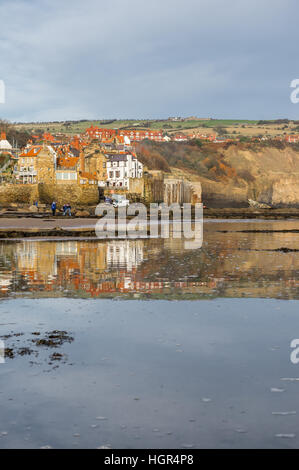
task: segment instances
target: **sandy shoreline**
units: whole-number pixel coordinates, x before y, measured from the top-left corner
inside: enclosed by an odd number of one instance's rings
[[[70,218],[60,217],[37,217],[31,216],[24,217],[21,216],[17,217],[0,217],[0,239],[42,237],[95,237],[95,227],[100,218],[94,217],[74,217]],[[299,211],[274,213],[274,211],[269,211],[266,215],[260,212],[250,213],[238,210],[218,210],[214,215],[210,212],[204,211],[204,222],[210,226],[212,222],[222,224],[221,229],[225,229],[225,231],[230,231],[229,222],[235,222],[239,221],[253,225],[258,222],[265,222],[268,226],[266,231],[276,231],[272,226],[272,222],[279,224],[279,231],[298,231]],[[288,228],[284,230],[286,221],[288,221]],[[293,220],[294,227],[289,225]],[[259,231],[257,226],[255,231]]]

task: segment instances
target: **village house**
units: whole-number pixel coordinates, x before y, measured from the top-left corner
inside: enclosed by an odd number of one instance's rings
[[[205,141],[214,142],[214,141],[216,138],[216,134],[206,134],[196,133],[194,132],[191,138],[198,139]]]
[[[90,127],[86,129],[85,134],[90,140],[96,139],[101,140],[106,139],[110,139],[115,136],[117,135],[117,131],[114,129],[99,128],[99,127],[91,125]]]
[[[107,158],[97,145],[92,145],[87,147],[82,151],[80,152],[79,165],[79,174],[80,184],[96,184],[103,187],[106,186],[107,176]]]
[[[130,178],[143,178],[143,164],[137,160],[136,155],[128,153],[121,154],[106,154],[107,160],[107,179],[106,186],[111,187],[124,188],[129,190],[130,183],[129,185]]]
[[[213,142],[216,143],[224,143],[230,139],[226,139],[225,137],[218,136],[216,137],[215,138]]]
[[[51,183],[55,182],[55,172],[57,155],[52,147],[45,145],[33,145],[24,149],[20,155],[14,169],[14,175],[17,181],[18,182],[23,184],[34,183]]]
[[[129,191],[130,181],[131,178],[143,178],[143,166],[134,153],[126,148],[124,135],[117,140],[118,144],[114,143],[108,151],[103,146],[96,143],[91,143],[87,145],[81,144],[78,139],[74,138],[68,145],[55,144],[49,145],[44,144],[36,145],[28,145],[20,154],[14,169],[14,176],[17,183],[26,184],[52,183],[59,184],[96,185],[102,188],[122,188]]]
[[[117,135],[129,137],[130,141],[138,142],[147,139],[155,141],[162,142],[163,140],[163,133],[161,130],[155,131],[148,129],[144,130],[133,129],[129,130],[119,130]]]
[[[56,183],[72,183],[78,181],[78,164],[80,151],[78,148],[76,141],[72,141],[69,145],[60,145],[57,147],[55,149],[58,156],[55,174],[56,178]]]
[[[134,129],[122,129],[120,130],[116,129],[112,129],[100,128],[93,125],[87,128],[83,136],[88,138],[90,140],[96,139],[102,142],[114,142],[120,137],[126,138],[126,144],[129,145],[130,141],[138,142],[147,139],[157,141],[163,141],[163,133],[161,129],[156,131],[149,129],[142,130]]]
[[[286,135],[285,137],[285,141],[289,143],[298,143],[299,141],[299,135]]]
[[[6,138],[6,134],[5,132],[1,132],[0,143],[0,154],[2,153],[6,153],[11,151],[12,150],[12,146],[8,141]]]
[[[179,132],[180,133],[176,133],[173,137],[172,135],[172,140],[178,142],[184,142],[188,141],[188,136],[186,134]]]

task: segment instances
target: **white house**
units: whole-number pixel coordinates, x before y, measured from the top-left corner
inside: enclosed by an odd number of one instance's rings
[[[7,141],[5,132],[3,132],[1,133],[0,146],[0,154],[2,151],[5,152],[9,151],[8,152],[12,150],[12,145]]]
[[[142,240],[114,240],[107,243],[107,253],[106,257],[107,261],[107,266],[110,268],[114,268],[125,267],[126,271],[132,271],[133,268],[137,268],[143,261],[144,257],[143,251],[144,249],[143,245]]]
[[[112,187],[123,187],[129,190],[129,178],[142,178],[143,174],[143,164],[138,161],[136,157],[131,154],[106,154],[107,159],[107,163],[106,167],[107,171],[107,186]]]

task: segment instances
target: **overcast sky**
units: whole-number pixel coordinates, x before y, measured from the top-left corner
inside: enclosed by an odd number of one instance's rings
[[[298,0],[78,0],[0,0],[0,78],[6,83],[6,104],[0,104],[0,117],[18,121],[118,118],[166,118],[170,116],[196,115],[200,117],[265,119],[285,117],[299,119],[299,106],[290,102],[291,81],[299,77],[298,48],[298,16],[299,7]]]

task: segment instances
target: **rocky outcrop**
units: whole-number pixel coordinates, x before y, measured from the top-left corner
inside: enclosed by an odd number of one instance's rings
[[[89,217],[90,215],[89,211],[83,210],[79,210],[75,212],[75,216],[78,217]]]
[[[266,204],[272,207],[299,207],[299,153],[290,146],[280,149],[271,147],[259,148],[249,148],[241,149],[233,145],[221,151],[225,161],[230,167],[234,169],[235,175],[230,178],[228,177],[219,178],[214,181],[207,178],[201,178],[203,190],[203,202],[212,207],[248,207],[248,200],[251,199],[261,204]]]

